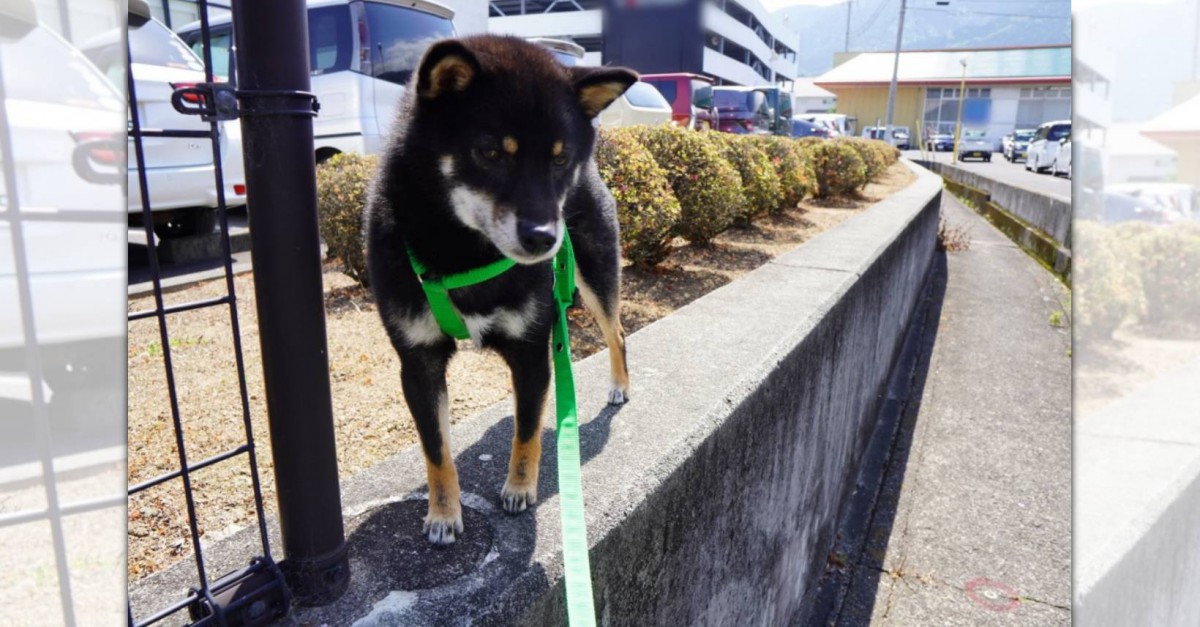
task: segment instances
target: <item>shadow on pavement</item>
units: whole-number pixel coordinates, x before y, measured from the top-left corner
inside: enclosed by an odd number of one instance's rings
[[[896,519],[900,495],[908,465],[918,415],[923,397],[947,286],[947,262],[945,252],[935,254],[922,304],[910,324],[908,334],[888,384],[888,392],[873,436],[863,460],[855,492],[840,519],[837,537],[811,611],[801,624],[810,627],[833,625],[848,627],[870,624],[876,604],[886,555]]]

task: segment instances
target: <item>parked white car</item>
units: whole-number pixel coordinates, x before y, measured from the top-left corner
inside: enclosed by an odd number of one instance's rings
[[[1045,123],[1039,126],[1029,144],[1025,165],[1025,169],[1041,173],[1047,172],[1052,167],[1060,147],[1059,140],[1069,136],[1071,131],[1071,120],[1061,120]]]
[[[671,105],[655,87],[646,82],[638,81],[631,86],[622,96],[613,101],[598,117],[600,128],[611,128],[638,125],[661,125],[671,121],[673,112]]]
[[[146,181],[156,236],[169,238],[211,233],[216,224],[218,201],[212,143],[206,138],[144,137],[142,141]],[[139,122],[142,129],[208,131],[210,125],[198,116],[180,113],[171,104],[171,96],[177,88],[190,86],[206,81],[202,61],[165,25],[149,16],[149,9],[144,0],[130,0],[129,6],[128,38]],[[246,204],[240,125],[235,121],[219,123],[219,146],[224,182],[224,196],[227,207]],[[102,34],[84,43],[80,49],[105,75],[119,92],[126,92],[124,28]],[[128,149],[128,212],[137,223],[142,213],[142,195],[134,145],[131,138]],[[214,81],[220,82],[222,77],[214,76]]]
[[[1060,145],[1051,168],[1051,173],[1056,176],[1063,175],[1070,179],[1072,175],[1072,141],[1069,135],[1060,141]]]
[[[433,41],[455,35],[452,10],[438,3],[425,0],[309,0],[307,4],[310,51],[311,88],[321,106],[314,123],[315,157],[319,163],[341,152],[378,155],[395,116],[407,82],[424,52]],[[235,53],[231,15],[209,20],[214,64],[236,83]],[[177,29],[184,41],[196,51],[203,50],[199,21]]]
[[[793,115],[794,119],[821,124],[830,129],[834,136],[854,136],[857,118],[849,117],[845,114],[829,113],[804,113],[806,114]]]
[[[97,449],[118,444],[103,438],[123,417],[125,371],[113,359],[125,353],[126,311],[126,227],[123,215],[125,174],[121,161],[124,157],[125,98],[87,58],[49,28],[37,24],[33,3],[9,0],[0,4],[0,55],[6,116],[0,120],[0,134],[7,135],[13,158],[0,169],[12,168],[12,189],[0,175],[0,211],[20,211],[23,247],[17,248],[15,222],[0,216],[0,430],[0,451],[8,461],[20,446],[28,447],[34,422],[19,285],[27,286],[36,318],[36,343],[42,367],[42,387],[49,406],[50,427],[55,438],[85,436]],[[24,272],[19,272],[15,255],[23,250]]]

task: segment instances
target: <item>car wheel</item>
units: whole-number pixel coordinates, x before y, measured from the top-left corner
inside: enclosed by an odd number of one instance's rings
[[[164,240],[199,235],[205,235],[211,233],[216,226],[218,217],[217,208],[198,208],[196,209],[183,209],[167,211],[155,215],[154,231],[157,237]]]

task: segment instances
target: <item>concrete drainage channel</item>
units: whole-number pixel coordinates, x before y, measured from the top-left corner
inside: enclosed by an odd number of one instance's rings
[[[919,178],[914,184],[807,243],[629,336],[633,399],[622,407],[607,407],[608,356],[600,353],[577,363],[584,483],[597,611],[602,624],[784,624],[805,618],[812,606],[841,514],[845,511],[886,398],[889,377],[916,311],[935,255],[942,179],[909,163]],[[518,516],[506,516],[496,505],[512,434],[510,405],[504,402],[453,426],[451,440],[463,488],[465,535],[449,549],[434,549],[420,535],[425,480],[419,448],[412,446],[342,485],[353,576],[350,590],[334,604],[319,608],[294,608],[287,624],[563,624],[564,616],[557,485],[552,453],[544,455],[537,508]],[[186,590],[191,574],[183,564],[150,577],[132,588],[132,602]],[[218,563],[235,563],[255,538],[246,529],[205,549]],[[547,429],[544,450],[554,451],[554,432]],[[399,414],[379,420],[408,420]]]
[[[1071,272],[1071,250],[1072,204],[1068,201],[991,179],[980,174],[935,161],[916,161],[921,165],[943,177],[948,190],[983,216],[1049,270],[1069,285]]]

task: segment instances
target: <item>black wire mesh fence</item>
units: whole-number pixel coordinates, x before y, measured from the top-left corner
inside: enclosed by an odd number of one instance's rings
[[[349,578],[342,525],[333,434],[316,211],[311,122],[317,106],[308,88],[306,17],[304,0],[234,5],[238,77],[215,83],[207,2],[196,3],[200,19],[204,82],[174,87],[170,103],[178,113],[200,116],[206,129],[149,128],[144,124],[135,64],[128,65],[129,135],[138,188],[152,295],[150,306],[129,312],[129,323],[155,324],[154,358],[161,358],[167,408],[162,419],[169,426],[175,458],[171,469],[130,484],[131,519],[142,512],[131,503],[158,490],[173,490],[182,500],[186,531],[177,548],[194,565],[193,586],[175,599],[156,599],[153,609],[130,604],[128,623],[139,626],[155,624],[232,625],[262,624],[285,613],[291,603],[320,604],[338,597]],[[156,236],[152,183],[147,176],[146,142],[170,139],[204,141],[211,147],[223,289],[219,294],[172,303],[164,295],[162,261]],[[249,206],[254,215],[250,235],[264,387],[284,558],[278,564],[273,556],[263,495],[247,379],[247,365],[242,344],[221,139],[228,125],[241,120]],[[180,376],[190,376],[177,351],[192,339],[171,337],[172,322],[183,316],[222,311],[232,343],[240,442],[217,452],[211,442],[192,442],[204,429],[189,412],[211,400],[186,398]],[[245,463],[256,544],[233,571],[218,575],[206,546],[202,491],[213,486],[202,475],[220,466]],[[229,408],[206,408],[204,420],[231,419]],[[202,460],[190,452],[205,450]]]

